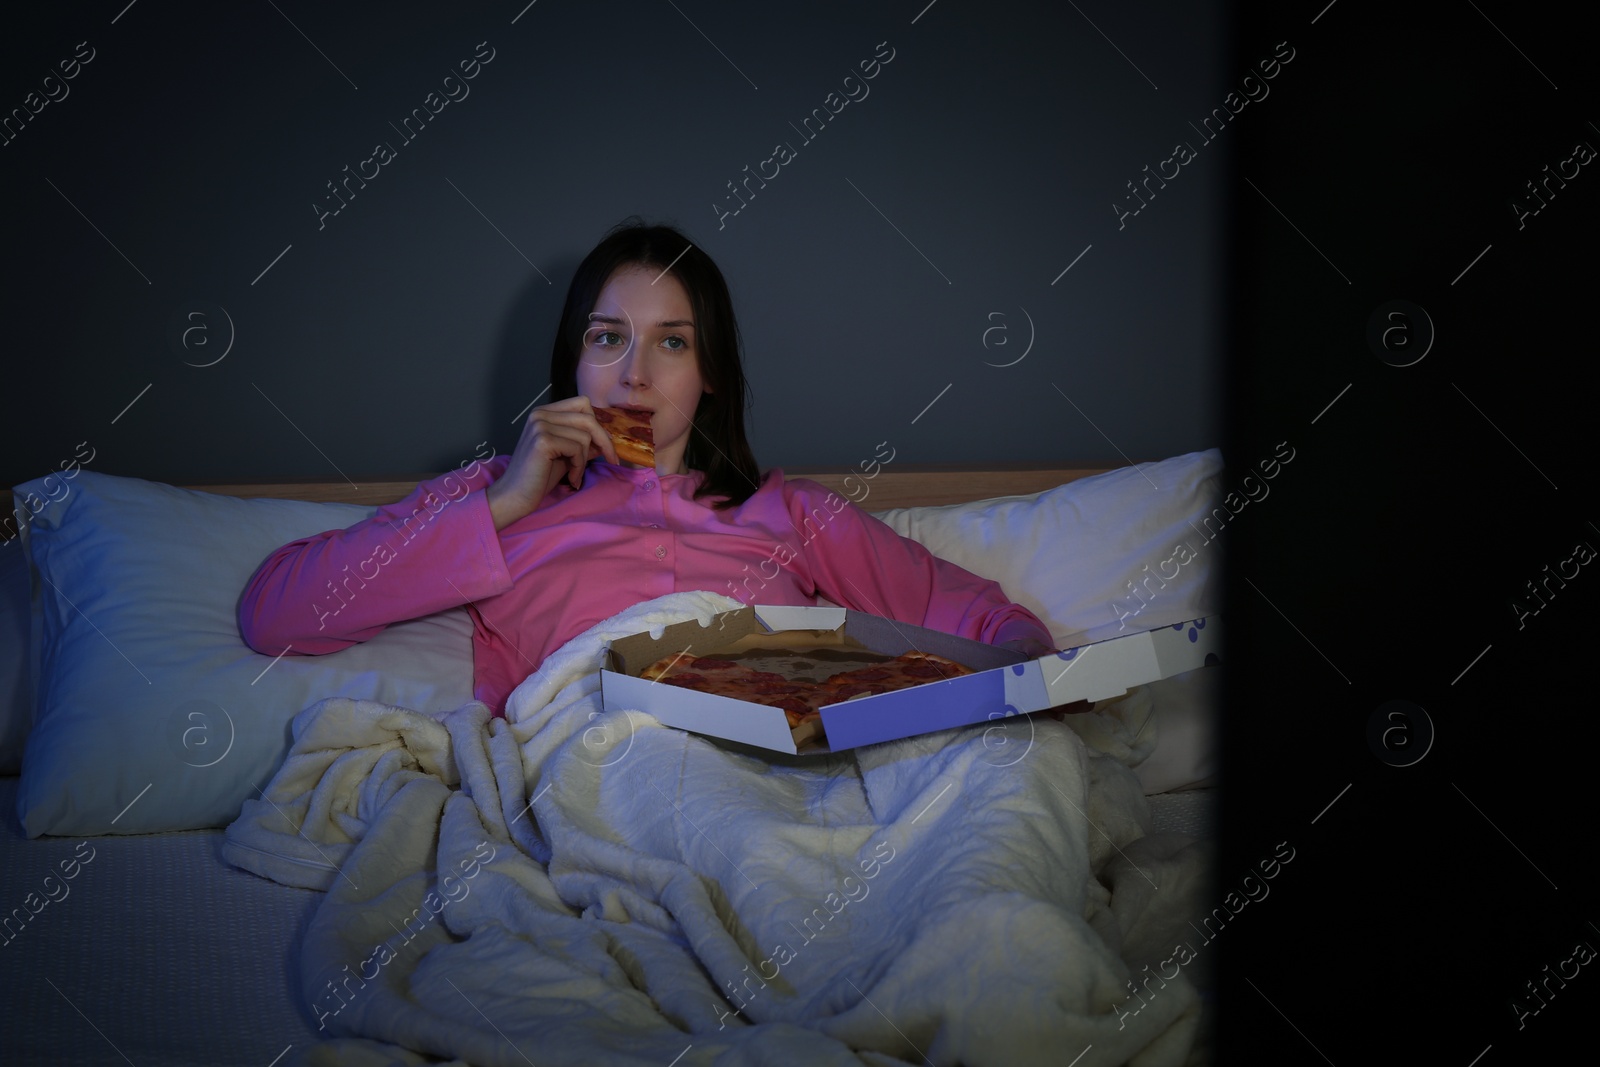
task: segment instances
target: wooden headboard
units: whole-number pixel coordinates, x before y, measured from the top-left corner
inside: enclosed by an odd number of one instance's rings
[[[872,512],[901,507],[948,505],[993,497],[1037,492],[1121,466],[1015,465],[925,465],[893,464],[881,467],[872,479],[852,467],[785,468],[785,476],[811,478]],[[380,480],[361,480],[356,486],[344,481],[196,484],[186,487],[222,495],[378,505],[395,502],[407,496],[428,474]],[[0,488],[0,518],[12,514],[12,490]]]

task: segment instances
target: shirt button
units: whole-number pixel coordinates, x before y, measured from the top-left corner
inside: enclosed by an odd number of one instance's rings
[[[660,524],[650,523],[648,528],[657,529],[661,529]]]
[[[642,487],[646,492],[654,489],[656,484],[653,480],[644,482]]]
[[[667,548],[663,545],[658,545],[655,549],[655,555],[657,559],[664,559],[667,553]]]

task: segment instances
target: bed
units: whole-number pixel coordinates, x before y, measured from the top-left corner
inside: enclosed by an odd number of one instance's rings
[[[416,481],[174,487],[80,470],[16,487],[16,534],[0,551],[0,770],[3,991],[8,1062],[178,1064],[380,1063],[1057,1062],[1207,1063],[1210,960],[1170,964],[1175,927],[1203,917],[1217,794],[1212,739],[1220,666],[1141,687],[1064,723],[1037,718],[929,735],[801,766],[738,752],[643,720],[599,717],[588,677],[601,632],[550,657],[493,729],[470,704],[470,626],[460,610],[406,624],[337,656],[273,659],[247,651],[231,629],[232,599],[259,558],[288,539],[354,522]],[[1220,499],[1221,456],[1214,450],[1123,468],[799,470],[966,568],[995,579],[1045,620],[1062,646],[1216,615],[1221,585],[1204,526]],[[638,629],[726,607],[713,594],[676,594],[616,623]],[[1194,552],[1167,571],[1180,542]]]

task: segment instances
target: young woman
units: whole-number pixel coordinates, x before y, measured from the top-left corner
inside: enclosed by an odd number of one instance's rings
[[[511,691],[567,640],[638,602],[678,591],[713,590],[755,604],[810,605],[822,597],[843,606],[1039,655],[1053,648],[1045,626],[993,583],[939,558],[813,481],[760,473],[744,434],[745,383],[738,330],[726,283],[711,258],[672,228],[625,224],[614,230],[581,262],[569,289],[550,360],[553,402],[531,410],[514,452],[423,483],[410,496],[356,525],[290,543],[267,557],[248,584],[237,612],[241,633],[252,649],[267,655],[331,653],[375,636],[388,625],[465,604],[474,620],[475,695],[500,715]],[[597,406],[648,411],[655,443],[655,468],[624,465],[593,413]]]

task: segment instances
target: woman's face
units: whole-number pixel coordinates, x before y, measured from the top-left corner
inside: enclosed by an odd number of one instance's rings
[[[650,411],[658,473],[685,473],[684,457],[694,411],[706,389],[699,368],[698,338],[687,290],[675,276],[658,269],[634,265],[618,268],[607,281],[589,318],[576,375],[578,390],[596,406],[638,408]]]

